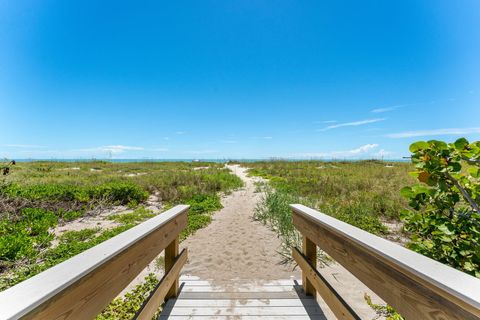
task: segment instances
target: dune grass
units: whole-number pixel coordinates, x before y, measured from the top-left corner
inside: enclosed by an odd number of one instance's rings
[[[407,203],[400,193],[401,188],[414,182],[408,173],[412,168],[410,164],[404,163],[387,163],[379,161],[340,162],[305,161],[298,162],[280,161],[267,161],[246,164],[250,174],[268,179],[268,185],[265,189],[263,200],[256,210],[255,217],[259,220],[271,226],[281,237],[286,248],[285,252],[289,252],[289,248],[294,245],[299,246],[301,238],[292,225],[290,203],[300,203],[317,209],[322,212],[372,233],[379,235],[385,235],[390,232],[381,221],[389,221],[398,222],[400,218],[400,212],[407,207]]]
[[[42,162],[20,163],[0,183],[0,290],[3,290],[114,236],[155,215],[142,206],[152,193],[163,204],[165,209],[181,203],[191,204],[188,227],[181,234],[182,239],[211,222],[211,213],[221,208],[219,192],[228,192],[243,185],[241,179],[231,173],[220,164],[212,163],[112,163],[100,161],[85,162]],[[137,209],[130,213],[112,215],[108,219],[118,222],[119,226],[112,229],[101,230],[97,228],[66,232],[57,238],[58,245],[52,247],[52,242],[55,238],[51,229],[87,214],[94,214],[98,208],[106,210],[118,205],[122,205]]]

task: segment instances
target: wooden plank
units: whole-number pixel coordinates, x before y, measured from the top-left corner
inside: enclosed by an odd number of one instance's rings
[[[182,299],[171,299],[166,303],[165,308],[180,307],[195,307],[199,308],[206,307],[260,307],[264,306],[275,307],[279,306],[288,307],[315,306],[318,305],[314,297],[309,297],[304,299],[266,299],[268,300],[254,299],[228,300],[229,299],[217,300],[202,300],[198,299],[194,300]]]
[[[308,263],[312,265],[314,269],[316,269],[317,261],[317,247],[308,237],[304,235],[303,238],[303,253],[308,262]],[[305,272],[302,272],[302,279],[304,290],[307,295],[315,296],[316,294],[315,286],[311,282],[309,278],[307,277]]]
[[[295,287],[293,285],[285,286],[265,286],[265,287],[253,285],[247,286],[236,286],[228,291],[226,292],[246,292],[244,293],[253,292],[266,292],[264,293],[273,292],[284,292],[295,291]],[[225,292],[225,288],[221,286],[190,286],[184,285],[181,292]]]
[[[304,298],[308,296],[297,292],[292,291],[286,292],[272,292],[268,293],[262,292],[204,292],[185,292],[181,291],[179,295],[179,299],[187,299],[191,300],[195,299],[220,300],[227,300],[250,299],[285,299]]]
[[[188,206],[178,206],[90,249],[19,284],[0,293],[0,319],[17,319],[21,317],[28,319],[89,319],[93,318],[123,289],[170,243],[176,238],[180,231],[186,227]]]
[[[322,311],[318,306],[304,307],[303,306],[297,307],[288,307],[278,306],[276,307],[207,307],[199,308],[195,307],[185,308],[178,308],[176,307],[162,310],[162,314],[167,314],[171,316],[230,316],[234,317],[249,316],[292,316],[305,315],[303,316],[312,315],[323,315]]]
[[[170,291],[171,291],[172,287],[178,279],[179,274],[182,268],[187,261],[187,249],[183,249],[181,254],[176,258],[172,266],[145,302],[141,308],[137,313],[135,319],[145,320],[149,320],[153,317],[165,300],[165,298]]]
[[[165,272],[167,273],[174,267],[175,261],[179,253],[179,238],[178,234],[174,241],[168,245],[165,251]],[[179,286],[178,273],[172,284],[170,288],[165,297],[166,300],[177,296],[178,294]]]
[[[298,316],[258,316],[260,315],[250,316],[235,317],[229,316],[171,316],[165,315],[167,316],[161,316],[157,319],[162,320],[229,320],[233,319],[250,320],[264,319],[265,320],[326,320],[326,317],[322,315],[310,316],[311,315],[306,316],[302,315]]]
[[[407,319],[456,319],[460,320],[475,319],[480,319],[480,280],[407,249],[333,218],[301,205],[292,205],[293,213],[293,222],[296,228],[369,287]]]
[[[292,279],[285,280],[281,280],[263,281],[259,279],[255,279],[254,285],[251,280],[236,280],[234,284],[238,287],[253,287],[253,286],[257,287],[262,286],[260,287],[277,286],[287,286],[287,285],[291,286],[302,285],[302,279]],[[231,286],[232,282],[231,281],[201,280],[186,280],[182,277],[180,277],[180,284],[184,284],[184,287],[195,286],[221,286],[226,287]]]
[[[292,256],[302,270],[302,272],[320,295],[338,319],[351,320],[359,320],[360,318],[327,281],[306,258],[297,248],[292,248]]]

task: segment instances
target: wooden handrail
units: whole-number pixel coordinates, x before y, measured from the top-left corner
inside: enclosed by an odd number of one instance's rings
[[[16,319],[20,318],[31,319],[90,319],[96,316],[156,257],[166,248],[170,248],[165,257],[166,261],[175,261],[177,257],[169,256],[173,253],[178,254],[178,235],[187,225],[187,213],[189,206],[181,205],[175,207],[104,242],[21,283],[0,293],[0,319]],[[178,287],[178,272],[170,274],[169,279],[174,278],[168,291],[176,294]],[[186,257],[186,252],[182,257],[182,262]]]
[[[480,279],[474,277],[355,227],[302,205],[290,205],[293,210],[293,223],[306,239],[322,249],[366,285],[407,319],[456,319],[461,320],[480,319]],[[301,271],[306,272],[305,265]]]
[[[178,284],[176,284],[180,272],[183,266],[187,260],[187,250],[183,249],[182,253],[179,254],[175,260],[170,270],[165,270],[165,275],[160,282],[156,287],[151,293],[140,309],[137,313],[135,319],[144,320],[151,320],[157,311],[159,306],[163,303],[166,299],[174,297],[178,295]],[[173,295],[169,296],[168,295],[173,289],[176,292]]]
[[[298,248],[292,248],[292,256],[300,267],[304,276],[303,283],[305,288],[309,288],[305,281],[308,281],[314,290],[309,292],[307,289],[305,291],[307,295],[315,295],[315,291],[319,293],[338,319],[343,320],[360,320],[360,318],[322,275],[318,271],[312,264],[312,261],[305,256]]]

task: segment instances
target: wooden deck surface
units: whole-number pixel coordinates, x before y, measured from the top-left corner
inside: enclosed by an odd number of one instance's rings
[[[306,297],[300,284],[302,280],[283,280],[273,281],[261,284],[246,282],[229,286],[229,283],[215,284],[193,278],[184,278],[180,279],[181,291],[178,298],[169,300],[164,307],[159,319],[190,319],[194,320],[205,319],[291,319],[295,320],[306,319],[326,319],[322,311],[313,297]]]

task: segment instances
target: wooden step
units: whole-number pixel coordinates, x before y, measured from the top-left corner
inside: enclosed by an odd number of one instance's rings
[[[218,283],[194,278],[181,278],[181,291],[178,298],[169,300],[165,305],[159,319],[191,319],[195,320],[208,319],[289,319],[297,320],[304,319],[326,319],[323,312],[313,297],[307,297],[304,293],[299,280],[290,279],[273,281],[257,282],[250,282],[246,281]]]

